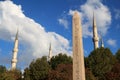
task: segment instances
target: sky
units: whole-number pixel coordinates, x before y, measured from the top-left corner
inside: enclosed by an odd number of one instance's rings
[[[120,1],[118,0],[30,0],[28,3],[28,0],[0,0],[0,65],[4,65],[5,66],[9,69],[11,68],[12,50],[13,50],[14,44],[15,35],[17,31],[18,28],[19,30],[19,46],[18,59],[17,68],[22,69],[23,69],[29,66],[30,62],[34,59],[39,58],[42,56],[48,56],[49,48],[50,43],[52,45],[52,49],[53,55],[57,55],[59,53],[64,53],[68,55],[72,56],[72,14],[73,16],[75,10],[79,11],[79,14],[81,18],[83,38],[84,56],[89,56],[90,52],[94,50],[92,39],[93,34],[92,33],[92,27],[93,13],[94,11],[97,26],[98,30],[99,38],[103,38],[104,43],[104,47],[109,48],[112,52],[114,54],[116,53],[120,46],[120,35],[119,37],[120,29],[120,4],[119,6]]]

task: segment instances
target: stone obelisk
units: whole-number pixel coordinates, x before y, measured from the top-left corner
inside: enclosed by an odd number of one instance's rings
[[[50,61],[52,57],[52,53],[51,42],[50,44],[49,50],[48,61]]]
[[[73,38],[73,80],[85,80],[85,73],[84,58],[83,49],[82,34],[82,30],[80,18],[79,13],[76,11],[75,11],[73,16],[73,20],[72,24],[73,22],[72,32],[73,36],[72,34]]]
[[[94,49],[97,49],[99,47],[99,43],[98,40],[99,42],[99,37],[98,36],[96,23],[94,15],[94,12],[93,15],[93,39]]]
[[[11,66],[11,70],[15,70],[16,69],[17,59],[18,47],[18,29],[17,31],[14,44],[13,55],[11,63],[12,68]]]

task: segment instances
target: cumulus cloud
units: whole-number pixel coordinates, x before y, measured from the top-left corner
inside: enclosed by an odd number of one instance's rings
[[[106,42],[111,46],[114,46],[115,48],[116,44],[116,40],[112,39],[110,39]]]
[[[75,11],[76,10],[72,10],[70,9],[68,13],[68,15],[73,16],[73,15]],[[80,16],[81,18],[82,16],[81,12],[78,12],[78,13]]]
[[[68,29],[68,21],[65,19],[59,18],[61,19],[58,19],[59,24],[62,25],[67,29]]]
[[[81,16],[83,31],[83,37],[93,36],[92,35],[92,26],[93,16],[93,12],[94,12],[96,20],[96,23],[98,28],[98,32],[100,32],[103,36],[106,35],[107,32],[109,28],[109,26],[111,22],[111,14],[107,6],[103,5],[101,1],[102,0],[86,0],[88,1],[84,4],[80,6],[80,12],[79,12]],[[75,10],[71,10],[70,8],[69,13],[70,14],[72,15],[74,11]]]
[[[54,32],[47,32],[42,25],[41,25],[37,23],[32,19],[28,17],[25,16],[22,10],[22,7],[19,5],[14,4],[12,1],[6,0],[8,1],[1,1],[0,4],[0,39],[2,39],[8,41],[13,41],[16,33],[17,28],[19,28],[19,43],[21,46],[20,45],[19,50],[18,58],[19,63],[24,64],[26,66],[34,59],[40,57],[44,55],[48,55],[49,46],[50,42],[52,45],[53,55],[55,55],[60,52],[69,53],[69,49],[70,49],[69,45],[69,41],[67,39],[60,35]]]

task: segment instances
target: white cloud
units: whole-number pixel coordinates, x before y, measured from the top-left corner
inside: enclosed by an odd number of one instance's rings
[[[73,15],[75,11],[70,9],[68,15],[74,16]]]
[[[65,19],[59,18],[61,19],[58,19],[59,24],[62,25],[67,29],[68,29],[68,21]]]
[[[119,19],[120,17],[120,10],[118,9],[114,9],[115,15],[115,19]]]
[[[67,39],[60,35],[54,32],[49,32],[45,31],[44,27],[37,23],[32,19],[29,18],[24,15],[20,5],[17,5],[15,4],[11,1],[1,1],[0,4],[0,39],[2,39],[8,41],[13,41],[16,33],[16,29],[19,28],[19,42],[21,46],[18,48],[20,48],[18,56],[19,60],[18,60],[20,64],[28,65],[34,58],[40,57],[44,55],[48,55],[49,44],[52,43],[53,56],[60,52],[68,53],[66,52],[68,52],[70,48],[69,45],[69,41]]]
[[[68,15],[73,16],[73,15],[75,11],[76,10],[72,10],[70,9],[68,13]],[[81,12],[78,12],[78,13],[80,16],[81,18],[82,16]]]
[[[95,15],[96,21],[96,23],[98,28],[98,32],[100,32],[103,36],[107,33],[109,26],[111,22],[111,14],[107,6],[103,5],[101,1],[102,0],[87,0],[87,2],[85,4],[80,6],[80,13],[82,22],[83,32],[83,37],[93,36],[92,35],[92,29],[91,31],[92,27],[93,15],[93,10]],[[73,14],[73,12],[70,8],[69,13],[69,14]]]
[[[112,39],[110,39],[106,42],[111,46],[114,46],[115,48],[116,44],[116,40]]]

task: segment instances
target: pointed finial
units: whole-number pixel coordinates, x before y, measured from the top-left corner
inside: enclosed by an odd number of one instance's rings
[[[104,47],[104,42],[101,34],[101,47]]]
[[[104,43],[102,38],[101,47],[104,47]]]
[[[93,25],[96,26],[95,15],[94,10],[93,13]]]
[[[52,57],[52,53],[51,44],[50,42],[49,50],[48,61],[50,61]]]
[[[103,39],[102,34],[100,34],[101,46],[102,47],[104,47],[104,43]]]
[[[50,42],[49,50],[51,50],[51,44]]]
[[[18,40],[18,35],[19,29],[17,27],[17,31],[16,35],[15,40]]]

